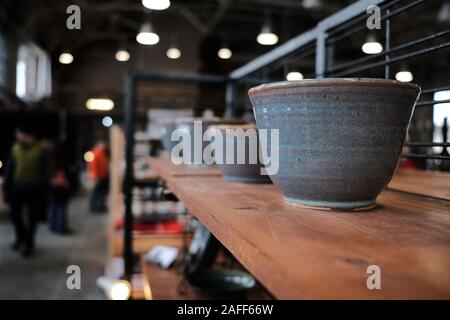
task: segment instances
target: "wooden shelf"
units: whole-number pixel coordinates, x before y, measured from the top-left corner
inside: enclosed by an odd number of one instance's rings
[[[190,167],[183,165],[175,165],[171,163],[169,159],[157,158],[149,158],[149,163],[151,167],[162,179],[167,181],[172,178],[182,177],[199,176],[221,176],[222,174],[218,168],[196,168]]]
[[[178,290],[183,278],[182,273],[177,269],[164,269],[147,262],[143,256],[141,262],[141,266],[144,277],[144,291],[146,300],[188,300],[192,299],[192,292],[188,290],[182,293]]]
[[[191,211],[275,297],[285,299],[397,299],[429,298],[450,299],[450,201],[437,200],[396,191],[384,191],[378,199],[378,207],[370,211],[353,213],[327,212],[294,207],[284,203],[280,193],[273,185],[252,185],[227,182],[221,176],[204,174],[179,176],[170,173],[182,170],[167,160],[153,158],[149,161],[155,171],[166,179],[167,185]],[[381,268],[382,290],[368,290],[366,284],[368,276],[367,272],[368,265],[377,265]]]
[[[388,186],[389,189],[397,190],[411,193],[426,196],[448,200],[450,200],[450,173],[429,171],[406,169],[399,169],[396,174]]]

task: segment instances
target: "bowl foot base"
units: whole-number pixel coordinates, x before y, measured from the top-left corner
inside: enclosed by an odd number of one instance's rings
[[[376,200],[361,201],[345,202],[321,201],[308,200],[289,198],[291,197],[284,197],[285,202],[289,204],[294,206],[313,209],[317,210],[332,211],[330,210],[339,211],[353,211],[351,212],[360,211],[364,211],[372,209],[376,207]]]

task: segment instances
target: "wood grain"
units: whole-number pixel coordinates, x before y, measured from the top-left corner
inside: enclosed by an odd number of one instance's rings
[[[150,166],[163,180],[167,180],[174,177],[179,177],[202,176],[220,176],[221,174],[220,170],[216,167],[200,168],[195,168],[189,167],[185,165],[176,165],[172,163],[169,159],[155,158],[149,158],[148,162]]]
[[[442,172],[407,169],[399,169],[394,177],[388,186],[389,189],[398,190],[426,196],[450,200],[450,173]]]
[[[186,290],[186,292],[181,292],[178,290],[179,286],[183,279],[183,276],[180,270],[171,268],[172,269],[164,269],[157,266],[146,261],[144,257],[141,257],[141,266],[144,277],[144,291],[146,300],[188,300],[192,299],[192,294],[191,290]]]
[[[287,299],[450,299],[450,202],[432,199],[394,191],[385,191],[378,199],[379,206],[372,211],[351,213],[337,212],[326,212],[294,207],[284,203],[278,190],[273,185],[254,185],[225,182],[221,176],[193,176],[177,177],[162,171],[170,169],[170,165],[153,167],[162,176],[167,176],[166,184],[191,211],[276,298]],[[381,268],[382,290],[369,290],[365,284],[369,275],[365,272],[368,266],[374,264]]]

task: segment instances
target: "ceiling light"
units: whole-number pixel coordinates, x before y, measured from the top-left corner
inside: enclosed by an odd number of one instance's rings
[[[218,57],[225,60],[228,59],[230,59],[232,56],[232,51],[228,48],[224,47],[220,49],[219,48],[217,55],[218,53]]]
[[[110,99],[103,99],[91,98],[86,101],[86,105],[87,109],[91,110],[106,111],[112,110],[114,107],[114,102]]]
[[[413,80],[413,76],[411,72],[406,70],[404,71],[400,71],[396,73],[395,78],[397,81],[404,82],[411,82]]]
[[[292,81],[303,80],[304,78],[302,73],[296,71],[292,71],[287,74],[286,79],[288,81]]]
[[[265,23],[267,24],[264,24],[261,30],[261,31],[257,37],[257,42],[262,45],[273,45],[277,43],[278,41],[278,36],[274,33],[272,31],[271,27],[269,23]]]
[[[321,4],[319,0],[303,0],[302,2],[302,6],[307,9],[317,8],[321,7]]]
[[[165,10],[169,8],[170,6],[170,0],[142,0],[142,4],[145,8],[153,10]]]
[[[144,45],[154,45],[158,43],[159,41],[159,37],[153,30],[152,26],[149,22],[145,22],[142,26],[139,33],[136,38],[137,42]]]
[[[117,51],[115,55],[115,59],[120,62],[125,62],[129,60],[130,58],[130,54],[127,50],[121,49]]]
[[[382,52],[383,50],[383,46],[378,42],[376,40],[374,36],[368,36],[367,40],[366,41],[362,46],[362,51],[367,54],[377,54]]]
[[[172,47],[167,50],[166,54],[169,59],[179,59],[181,56],[181,52],[178,48],[174,47]]]
[[[72,54],[65,52],[66,53],[61,53],[59,57],[59,62],[62,64],[71,64],[73,62],[74,58]]]
[[[102,125],[105,127],[111,127],[113,124],[113,119],[109,116],[105,116],[102,120]]]
[[[85,153],[83,157],[86,162],[92,162],[95,158],[95,156],[93,152],[92,151],[89,151],[85,152]]]

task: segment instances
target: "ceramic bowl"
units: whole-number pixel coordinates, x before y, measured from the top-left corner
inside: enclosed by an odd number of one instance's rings
[[[279,171],[270,177],[274,183],[282,192],[286,201],[290,204],[324,209],[357,210],[369,209],[375,206],[377,197],[390,181],[397,166],[415,104],[420,93],[420,87],[414,84],[381,79],[313,79],[308,80],[267,84],[250,89],[249,94],[253,107],[258,129],[279,129]]]
[[[200,120],[200,127],[202,134],[205,134],[209,127],[214,125],[229,124],[243,124],[244,122],[238,119],[225,119],[214,117],[216,118],[201,119],[203,118],[194,118],[180,122],[177,124],[177,129],[183,130],[188,133],[192,137],[190,146],[191,152],[191,156],[189,166],[195,168],[200,168],[210,166],[204,160],[202,156],[204,152],[206,147],[210,144],[210,141],[203,140],[199,142],[201,154],[195,157],[195,126]],[[175,142],[176,145],[179,142]]]
[[[216,164],[223,174],[225,180],[243,183],[272,183],[268,175],[261,174],[261,169],[264,167],[259,160],[258,154],[259,150],[257,129],[255,124],[246,124],[244,125],[217,125],[209,127],[209,131],[219,131],[223,138],[224,143],[222,155],[215,154],[216,158]],[[233,152],[232,163],[227,163],[227,152],[226,141],[233,141]],[[238,161],[238,152],[242,152],[241,157],[243,161]],[[252,142],[251,140],[243,134],[251,135]],[[239,146],[243,146],[242,150],[238,150]],[[238,130],[240,130],[242,134],[238,134]]]
[[[208,125],[212,123],[220,123],[220,118],[212,118],[207,120],[200,118],[188,117],[183,118],[178,118],[171,121],[166,121],[163,125],[161,136],[162,143],[165,150],[168,154],[170,156],[174,147],[180,142],[177,140],[172,140],[171,137],[174,130],[179,129],[184,130],[192,134],[193,132],[193,125],[194,121],[202,121],[202,129],[206,130]]]

